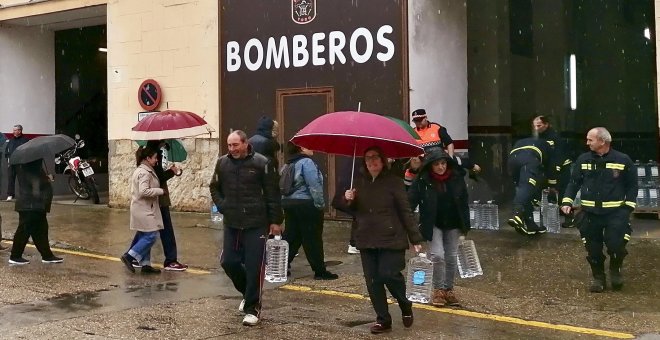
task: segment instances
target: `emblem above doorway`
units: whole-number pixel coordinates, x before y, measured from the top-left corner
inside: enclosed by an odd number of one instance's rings
[[[291,12],[292,20],[297,24],[305,24],[309,23],[315,19],[317,12],[316,4],[316,0],[291,0]]]

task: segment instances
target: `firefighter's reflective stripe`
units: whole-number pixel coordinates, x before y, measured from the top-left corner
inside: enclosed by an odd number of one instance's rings
[[[567,159],[563,162],[562,166],[565,166],[570,164],[573,162],[569,159]]]
[[[581,163],[581,169],[584,170],[592,170],[592,164],[583,163],[582,165]]]
[[[547,140],[547,142],[550,146],[554,146],[555,144],[556,143],[552,140]]]
[[[636,202],[630,201],[625,201],[625,205],[629,206],[634,209],[636,208]]]
[[[627,241],[629,241],[631,237],[629,234],[624,234],[624,239]]]
[[[605,167],[609,169],[622,170],[626,169],[625,168],[625,165],[620,163],[606,163]]]
[[[531,146],[524,146],[516,148],[512,150],[511,150],[510,154],[512,154],[517,151],[525,149],[529,149],[535,151],[539,156],[542,163],[543,159],[543,155],[542,152],[539,148],[529,145]]]
[[[574,200],[568,197],[564,197],[562,200],[562,204],[573,204]]]
[[[624,205],[624,201],[609,201],[601,202],[598,205],[596,201],[586,200],[582,199],[581,202],[582,205],[588,207],[596,207],[597,205],[603,208],[616,208],[620,207]],[[632,207],[636,206],[636,203],[627,201],[626,200],[625,204]],[[565,202],[566,198],[561,202],[564,203],[571,203],[569,202]]]
[[[536,186],[536,180],[532,178],[528,178],[530,179],[528,181],[531,185]]]
[[[557,172],[561,171],[561,166],[557,166],[555,167]]]
[[[548,182],[550,184],[557,184],[557,180],[551,179],[549,179]]]
[[[586,238],[583,237],[582,239],[581,237],[583,244],[586,244]]]

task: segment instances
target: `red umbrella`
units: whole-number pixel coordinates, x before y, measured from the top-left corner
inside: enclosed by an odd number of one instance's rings
[[[311,150],[333,154],[349,156],[362,156],[367,148],[374,146],[380,147],[388,158],[406,158],[420,155],[425,151],[418,146],[416,140],[402,127],[394,121],[380,115],[366,112],[345,111],[326,114],[315,119],[297,133],[291,140],[295,144]]]
[[[196,136],[214,131],[203,118],[192,112],[171,110],[164,111],[152,114],[146,117],[131,129],[134,131],[133,140],[156,140],[182,138]]]
[[[384,116],[365,112],[345,111],[326,114],[315,119],[297,133],[291,140],[296,145],[315,151],[354,157],[354,163],[356,155],[362,156],[369,147],[376,146],[380,147],[387,158],[404,158],[417,156],[424,153],[410,133],[396,122]]]

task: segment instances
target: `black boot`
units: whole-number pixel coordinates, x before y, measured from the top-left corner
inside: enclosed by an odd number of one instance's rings
[[[530,216],[526,218],[525,222],[527,234],[531,235],[538,234],[546,233],[548,229],[544,226],[540,226],[534,221],[533,216]]]
[[[591,264],[591,268],[593,277],[590,287],[590,292],[597,293],[603,292],[605,290],[606,282],[606,276],[604,272],[604,263],[597,263],[595,264]]]
[[[621,273],[621,269],[623,260],[623,256],[618,256],[615,254],[610,256],[610,277],[612,290],[617,291],[621,290],[623,286],[624,282]]]
[[[2,219],[0,215],[0,241],[2,240]],[[5,250],[9,248],[4,246],[0,243],[0,251],[3,250]]]
[[[512,227],[519,233],[523,235],[528,235],[526,228],[525,229],[524,215],[522,206],[514,206],[512,211],[513,215],[510,219],[507,220],[507,223]]]

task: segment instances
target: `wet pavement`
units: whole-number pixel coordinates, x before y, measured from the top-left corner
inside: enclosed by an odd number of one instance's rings
[[[65,259],[64,264],[43,264],[33,246],[26,249],[26,257],[33,263],[23,266],[8,266],[6,250],[0,254],[0,339],[61,339],[156,338],[161,339],[256,338],[299,339],[376,338],[367,329],[375,317],[367,297],[358,256],[346,254],[348,224],[327,221],[324,235],[326,259],[330,270],[341,275],[336,281],[316,281],[302,254],[293,262],[293,278],[285,287],[268,284],[264,296],[263,322],[258,327],[248,328],[240,324],[241,316],[237,309],[240,297],[219,267],[218,259],[222,225],[211,225],[207,214],[173,213],[180,259],[194,269],[184,273],[165,272],[159,275],[129,274],[116,258],[125,251],[132,237],[128,227],[128,211],[78,204],[55,204],[49,217],[51,241]],[[452,309],[418,305],[415,309],[415,324],[410,330],[402,327],[397,305],[390,306],[394,321],[394,332],[378,337],[429,339],[506,339],[629,338],[652,339],[660,337],[660,223],[653,219],[634,220],[634,232],[624,270],[626,285],[622,291],[592,294],[587,291],[589,274],[584,251],[575,230],[563,230],[562,234],[522,237],[505,225],[500,231],[472,231],[469,236],[477,245],[485,275],[470,279],[457,279],[455,288],[463,307]],[[11,202],[0,202],[5,246],[15,230],[17,218]],[[158,243],[153,252],[153,263],[162,262],[162,250]]]

